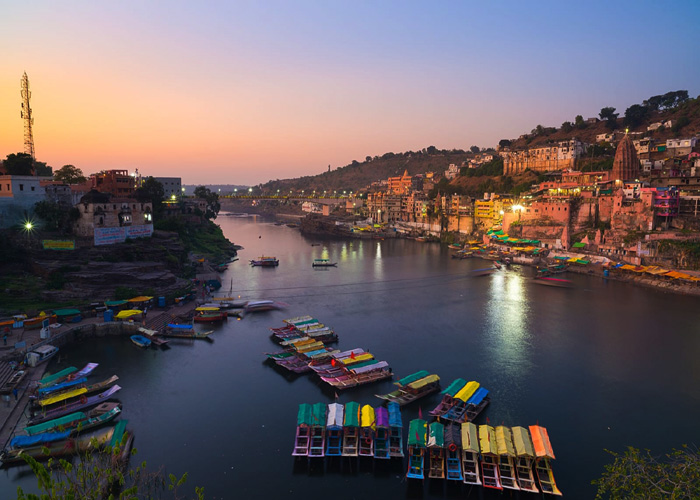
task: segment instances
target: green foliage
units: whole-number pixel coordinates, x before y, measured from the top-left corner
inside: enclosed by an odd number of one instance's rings
[[[67,164],[69,165],[65,165],[56,171],[54,175],[54,180],[68,184],[80,184],[86,182],[86,178],[83,174],[82,170],[78,168],[73,165]]]
[[[507,139],[501,139],[498,144],[501,148],[510,147],[511,145],[511,141]]]
[[[164,206],[163,205],[165,194],[163,185],[150,175],[142,184],[141,186],[134,191],[134,197],[141,202],[146,202],[150,201],[152,204],[153,211],[157,221],[163,213]]]
[[[561,128],[562,131],[567,133],[573,130],[574,128],[574,126],[570,121],[566,121],[562,123]]]
[[[98,500],[102,499],[115,500],[135,500],[140,498],[157,499],[170,498],[175,500],[185,498],[179,495],[179,489],[185,485],[187,478],[187,472],[179,478],[174,475],[148,471],[146,462],[142,462],[135,467],[129,468],[121,461],[122,451],[127,435],[121,444],[114,447],[100,447],[97,441],[93,439],[90,451],[82,453],[77,460],[72,462],[62,459],[56,460],[51,457],[45,465],[28,456],[23,457],[37,478],[40,495],[26,493],[18,486],[17,500]],[[195,499],[204,500],[204,488],[195,487]],[[131,449],[131,456],[136,455],[136,449]],[[49,450],[45,448],[44,451],[48,456]]]
[[[576,115],[574,124],[577,129],[582,129],[586,128],[587,125],[585,121],[582,116],[583,115]]]
[[[580,171],[584,172],[607,171],[612,170],[614,159],[614,157],[610,157],[608,158],[596,161],[592,161],[580,167]]]
[[[635,104],[626,109],[623,124],[632,128],[635,128],[642,124],[650,115],[650,111],[648,107],[637,104]]]
[[[676,134],[680,133],[681,130],[690,123],[688,116],[684,115],[677,119],[676,123],[673,124],[672,129],[673,133]]]
[[[47,286],[49,289],[58,290],[62,289],[67,281],[66,277],[65,277],[64,273],[60,271],[55,271],[50,274],[47,282]]]
[[[45,162],[35,161],[34,166],[35,172],[37,176],[42,176],[49,177],[53,176],[53,171],[52,167],[48,166]]]
[[[207,203],[206,213],[204,214],[207,219],[211,220],[216,218],[220,210],[220,206],[218,193],[213,192],[208,188],[204,186],[198,186],[194,191],[194,197],[204,199]]]
[[[600,119],[606,121],[606,126],[609,130],[613,130],[617,128],[617,119],[620,113],[615,113],[616,108],[612,107],[605,107],[601,109],[599,115]]]
[[[30,155],[26,153],[16,153],[14,154],[9,154],[3,162],[3,166],[8,175],[32,175],[34,161]]]
[[[654,457],[649,450],[641,450],[630,447],[622,454],[608,451],[614,458],[613,464],[605,464],[605,469],[601,477],[592,483],[598,487],[596,499],[608,498],[612,500],[638,498],[650,500],[665,499],[683,499],[700,498],[700,456],[696,450],[683,446],[682,450],[675,450],[661,457]]]
[[[479,167],[472,169],[467,169],[465,173],[467,177],[495,176],[503,175],[503,159],[500,157],[495,157],[492,161],[485,163]]]
[[[34,214],[45,223],[45,228],[49,230],[60,231],[68,234],[72,232],[72,225],[79,217],[79,211],[76,207],[68,209],[52,201],[39,201],[34,206]]]

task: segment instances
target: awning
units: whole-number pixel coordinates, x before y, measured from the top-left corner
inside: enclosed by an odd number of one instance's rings
[[[59,317],[70,316],[78,315],[82,313],[77,309],[57,309],[59,310],[54,310],[54,314]]]
[[[117,319],[124,319],[141,314],[142,314],[142,310],[123,310],[118,313],[115,317]]]
[[[143,296],[139,296],[134,298],[128,299],[128,302],[136,303],[139,302],[145,302],[149,301],[153,299],[153,297]]]
[[[128,302],[125,300],[116,300],[114,301],[106,301],[104,302],[105,306],[110,307],[114,307],[126,304]]]
[[[585,244],[581,242],[578,242],[571,245],[575,248],[585,248],[586,244]]]

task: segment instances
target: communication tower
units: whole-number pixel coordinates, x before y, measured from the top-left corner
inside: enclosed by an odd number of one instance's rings
[[[29,87],[28,77],[25,71],[24,73],[21,82],[22,107],[21,116],[24,122],[24,152],[30,155],[34,161],[35,159],[35,152],[33,139],[32,126],[34,121],[32,117],[32,111],[30,107],[30,102],[31,94]]]

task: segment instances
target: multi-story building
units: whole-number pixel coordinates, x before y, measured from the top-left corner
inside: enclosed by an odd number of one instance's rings
[[[173,197],[171,196],[179,197],[183,195],[182,188],[182,183],[180,177],[154,177],[154,180],[160,183],[163,187],[164,191],[164,195],[166,199]]]
[[[31,214],[34,204],[38,202],[46,199],[46,190],[40,183],[50,181],[50,177],[25,176],[17,175],[0,175],[0,227],[4,228],[20,223]]]
[[[544,172],[556,170],[575,170],[577,165],[577,161],[585,152],[587,148],[586,144],[574,138],[569,140],[561,141],[554,145],[536,146],[528,149],[506,152],[504,152],[504,175],[511,175],[519,173],[529,169],[538,172]]]
[[[117,197],[94,190],[83,196],[78,206],[80,216],[74,226],[74,231],[77,236],[94,238],[94,245],[103,245],[123,242],[128,238],[148,237],[153,234],[152,202],[140,202],[134,199]]]
[[[132,195],[136,188],[137,180],[136,176],[129,175],[128,170],[106,170],[90,176],[91,186],[99,192],[111,194],[116,197],[128,197]]]
[[[408,173],[406,169],[402,176],[393,177],[387,178],[388,189],[390,193],[397,194],[404,194],[408,192],[411,188],[412,184],[412,177]]]

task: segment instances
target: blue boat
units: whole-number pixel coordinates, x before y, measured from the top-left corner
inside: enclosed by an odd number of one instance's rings
[[[133,343],[140,347],[144,347],[145,348],[150,347],[151,343],[151,340],[141,335],[132,335],[130,338]]]
[[[392,458],[397,457],[404,458],[402,431],[403,431],[402,421],[399,404],[395,402],[389,402],[387,406],[389,417],[390,432],[389,441],[389,454]]]
[[[344,408],[342,404],[336,403],[328,404],[326,444],[326,456],[341,456],[343,435]]]

